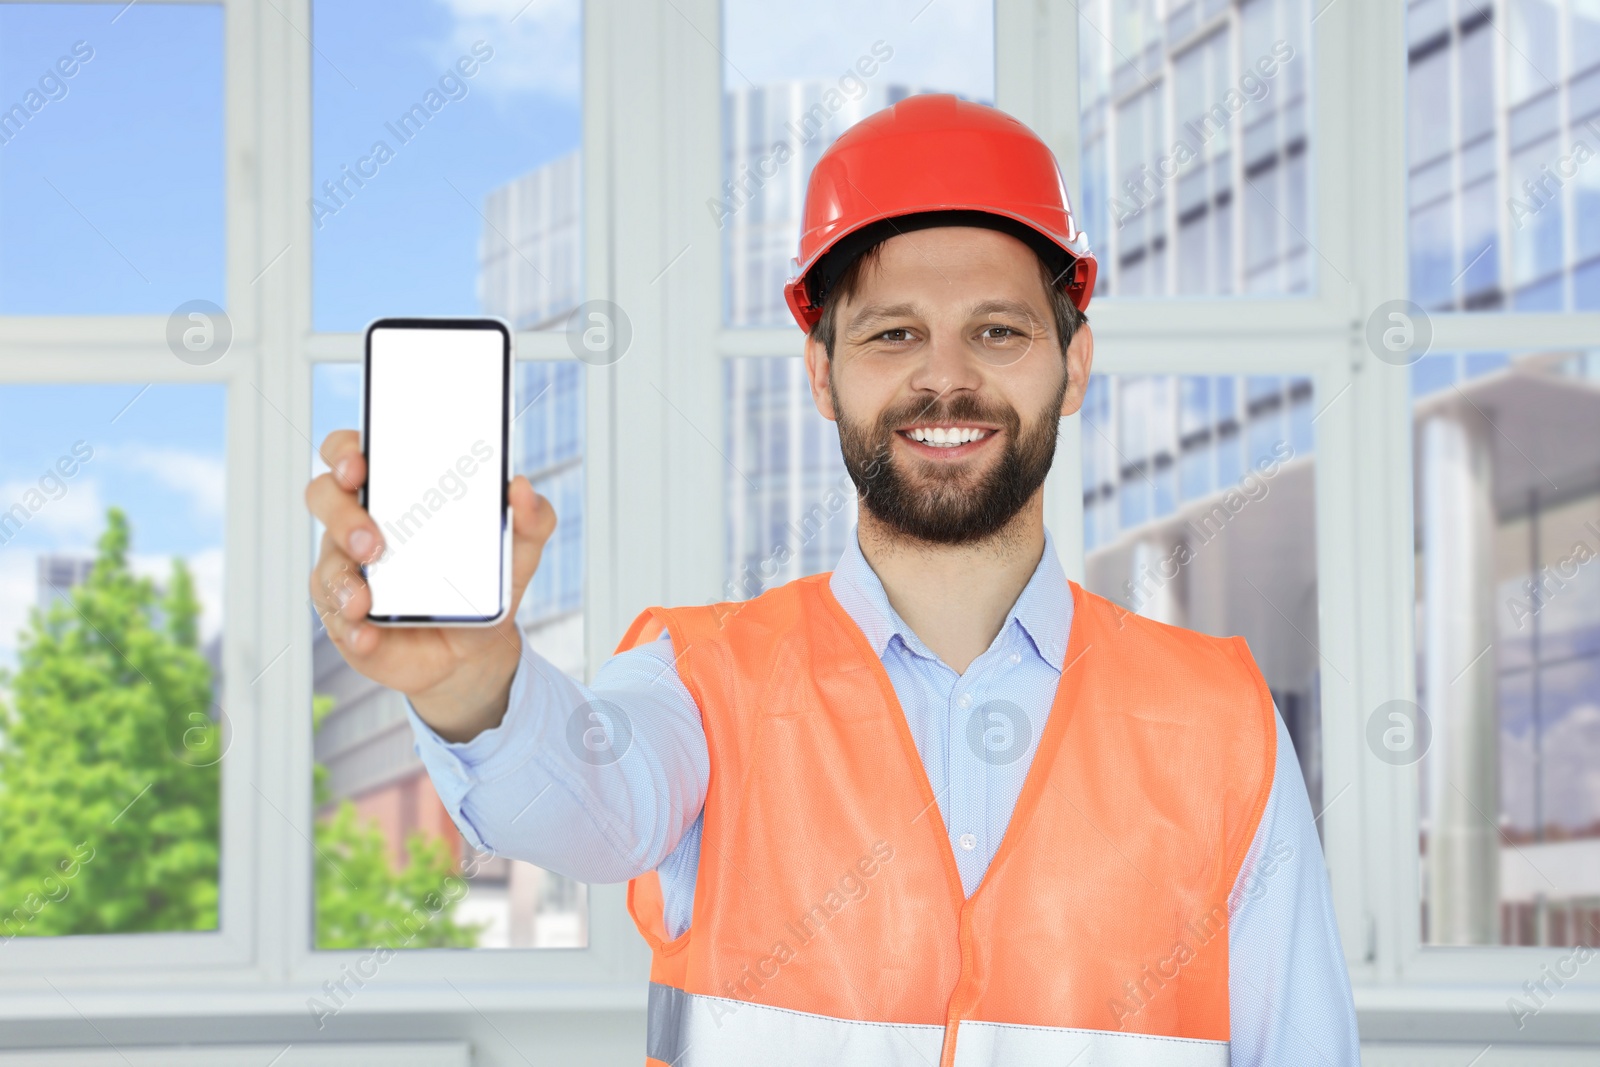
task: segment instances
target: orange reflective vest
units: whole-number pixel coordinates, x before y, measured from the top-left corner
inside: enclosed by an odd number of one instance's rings
[[[651,1067],[743,1067],[753,1064],[886,1065],[1072,1064],[1222,1066],[1229,1062],[1228,901],[1273,784],[1276,737],[1272,698],[1242,639],[1218,639],[1148,621],[1072,584],[1074,611],[1062,678],[1008,828],[979,888],[966,898],[939,808],[889,677],[860,629],[835,600],[825,574],[794,581],[744,603],[646,611],[634,622],[618,651],[670,631],[680,676],[701,711],[711,758],[691,927],[668,939],[659,877],[650,871],[629,883],[629,911],[653,951],[646,1060]]]

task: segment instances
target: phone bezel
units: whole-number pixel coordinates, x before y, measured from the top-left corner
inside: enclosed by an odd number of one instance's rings
[[[508,616],[511,606],[511,518],[509,506],[509,483],[511,476],[510,430],[514,333],[506,321],[498,317],[441,317],[407,316],[375,319],[366,326],[363,336],[363,375],[361,395],[360,443],[362,455],[370,475],[369,413],[373,332],[380,329],[495,330],[501,334],[502,394],[503,400],[500,423],[501,438],[499,600],[496,613],[488,616],[375,615],[369,610],[365,620],[379,626],[484,626],[497,624]],[[367,508],[367,483],[364,479],[359,494],[360,506]],[[361,572],[366,579],[368,567],[363,562]]]

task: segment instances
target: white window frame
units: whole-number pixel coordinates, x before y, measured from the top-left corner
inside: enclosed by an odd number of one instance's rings
[[[310,463],[311,376],[315,362],[358,360],[360,336],[311,330],[311,0],[219,0],[225,11],[226,269],[234,347],[218,364],[195,369],[170,356],[163,316],[0,317],[0,382],[207,381],[227,384],[226,704],[236,732],[223,774],[220,932],[17,940],[0,953],[0,1019],[292,1013],[366,953],[311,951],[311,628],[305,593],[312,552],[302,495]],[[1382,301],[1406,296],[1405,35],[1401,0],[1312,0],[1309,148],[1317,288],[1308,298],[1100,299],[1089,309],[1102,373],[1269,373],[1315,379],[1317,573],[1346,578],[1319,582],[1321,654],[1340,671],[1322,671],[1326,851],[1338,916],[1366,1037],[1453,1040],[1467,1032],[1507,1044],[1518,1040],[1504,1002],[1556,955],[1550,948],[1426,949],[1419,942],[1416,768],[1381,767],[1364,752],[1364,710],[1414,692],[1410,404],[1407,372],[1379,362],[1364,346],[1365,316]],[[722,239],[704,202],[722,187],[720,13],[718,0],[586,0],[583,31],[584,293],[618,303],[632,319],[633,346],[617,365],[587,372],[585,649],[591,666],[603,661],[632,615],[647,605],[719,598],[724,576],[724,359],[799,354],[796,329],[733,330],[722,327]],[[591,886],[586,950],[408,951],[359,992],[352,1011],[472,1013],[498,1010],[643,1009],[648,956],[624,910],[624,886]],[[1075,192],[1078,167],[1077,7],[1069,0],[996,0],[997,102],[1050,141]],[[1435,314],[1435,350],[1582,347],[1600,336],[1600,314]],[[1047,517],[1069,574],[1083,574],[1078,418],[1068,419],[1047,492]],[[1600,1005],[1600,980],[1571,981],[1540,1018],[1540,1040],[1584,1040]],[[520,360],[569,359],[562,334],[519,333]]]

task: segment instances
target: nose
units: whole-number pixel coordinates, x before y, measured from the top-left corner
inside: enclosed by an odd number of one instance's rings
[[[951,331],[937,331],[923,348],[921,360],[908,383],[913,389],[944,395],[965,390],[977,390],[983,381],[977,360],[959,335]]]

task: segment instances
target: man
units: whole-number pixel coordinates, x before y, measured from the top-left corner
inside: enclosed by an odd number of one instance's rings
[[[739,603],[644,612],[587,688],[526,649],[513,622],[492,630],[375,630],[354,564],[381,551],[380,535],[354,498],[365,472],[353,432],[328,438],[333,471],[312,482],[307,499],[328,530],[311,584],[337,648],[358,671],[409,696],[419,753],[467,840],[591,883],[630,879],[629,910],[653,951],[646,1060],[654,1065],[1107,1064],[1259,1065],[1359,1063],[1353,1008],[1312,814],[1287,734],[1243,640],[1210,638],[1133,616],[1067,582],[1042,521],[1042,492],[1060,421],[1082,403],[1094,342],[1082,313],[1094,285],[1094,261],[1072,218],[1054,156],[1028,128],[992,108],[932,94],[909,98],[849,129],[815,165],[789,305],[806,331],[805,360],[817,409],[838,425],[844,461],[860,493],[857,536],[835,569]],[[519,598],[556,519],[521,477],[511,484]]]

